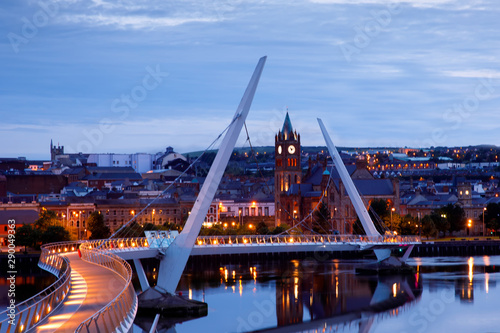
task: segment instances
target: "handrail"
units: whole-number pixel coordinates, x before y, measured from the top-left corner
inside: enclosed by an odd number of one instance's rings
[[[381,245],[390,243],[399,244],[417,244],[422,242],[419,236],[396,236],[392,235],[376,236],[352,235],[225,235],[223,236],[199,236],[195,243],[194,247],[217,246],[226,246],[267,245],[280,245],[296,243],[297,245],[302,244],[328,244],[341,243],[365,245]],[[133,251],[142,248],[149,248],[148,238],[142,237],[136,237],[134,238],[123,238],[89,241],[87,244],[93,249],[105,251]],[[167,238],[166,247],[173,241]]]
[[[83,243],[80,247],[81,254],[83,260],[93,263],[112,270],[125,280],[126,284],[122,291],[110,302],[100,310],[79,325],[75,332],[87,332],[112,331],[128,331],[132,326],[138,306],[138,302],[136,293],[132,284],[132,270],[130,266],[127,262],[116,255],[101,248],[97,249],[95,245],[104,243],[107,240],[101,240],[97,241],[91,241]],[[111,331],[107,329],[111,327]]]
[[[233,235],[229,236],[202,236],[198,237],[195,246],[213,246],[256,245],[269,245],[290,244],[294,243],[303,244],[323,244],[342,243],[361,244],[363,245],[374,244],[378,245],[390,243],[407,244],[415,244],[421,242],[420,237],[416,236],[373,236],[351,235]]]
[[[57,277],[56,281],[48,287],[39,293],[15,306],[15,320],[11,321],[11,318],[8,317],[9,309],[0,314],[0,318],[4,318],[0,323],[0,333],[11,332],[19,333],[29,330],[48,316],[65,300],[70,288],[71,274],[71,269],[68,258],[58,255],[61,253],[68,253],[76,250],[79,242],[63,242],[49,244],[42,246],[42,251],[38,265],[43,269],[48,271]]]

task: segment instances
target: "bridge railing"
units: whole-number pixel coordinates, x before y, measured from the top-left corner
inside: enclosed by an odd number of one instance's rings
[[[244,235],[237,235],[233,236],[201,236],[196,239],[196,246],[212,246],[253,245],[280,245],[298,243],[302,244],[306,243],[315,244],[353,243],[360,244],[382,244],[386,243],[413,244],[420,242],[420,237],[416,236],[372,236],[350,235]]]
[[[421,242],[420,237],[416,236],[394,236],[390,235],[378,236],[348,235],[229,235],[224,236],[199,236],[195,243],[195,247],[214,246],[269,245],[289,245],[294,243],[303,244],[385,244],[389,243],[404,244],[416,244]],[[146,237],[138,237],[136,238],[112,239],[90,241],[86,243],[94,249],[105,250],[111,250],[132,251],[142,247],[148,248],[151,244]],[[164,244],[166,248],[174,240],[170,239]]]
[[[145,247],[149,247],[148,240],[144,237],[136,237],[134,238],[122,238],[98,240],[90,240],[85,243],[86,248],[96,250],[133,250],[134,248]]]
[[[52,313],[64,300],[68,294],[70,286],[71,270],[68,259],[60,254],[63,253],[75,252],[80,242],[63,242],[61,243],[54,243],[42,246],[40,259],[38,265],[56,276],[56,280],[53,284],[34,296],[18,304],[13,308],[7,308],[7,311],[0,313],[0,333],[13,332],[18,333],[27,331]]]
[[[138,303],[137,297],[132,282],[132,270],[129,264],[124,260],[99,246],[104,244],[109,240],[99,240],[86,242],[80,246],[81,255],[83,260],[105,267],[115,272],[125,280],[125,286],[119,294],[115,298],[99,311],[79,325],[75,332],[103,332],[128,331],[132,326],[137,311]],[[131,247],[138,247],[136,239],[127,239],[128,243],[121,239],[119,245],[124,244],[118,248],[125,248],[126,243]]]

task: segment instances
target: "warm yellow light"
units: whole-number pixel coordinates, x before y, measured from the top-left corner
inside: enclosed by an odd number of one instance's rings
[[[247,239],[243,239],[243,242],[246,244],[247,243]]]
[[[293,243],[294,241],[293,237],[292,239],[291,237],[289,240],[290,243]]]
[[[202,241],[200,240],[198,240],[198,245],[202,245]]]
[[[235,222],[233,222],[230,224],[234,227],[235,226]]]
[[[217,245],[218,243],[217,239],[216,241],[215,239],[213,242],[213,245]]]
[[[253,227],[252,223],[251,225],[250,223],[248,226],[249,229],[252,229]]]
[[[224,228],[227,228],[228,224],[226,223],[223,224]]]
[[[253,208],[254,207],[256,206],[256,202],[254,200],[252,203]]]

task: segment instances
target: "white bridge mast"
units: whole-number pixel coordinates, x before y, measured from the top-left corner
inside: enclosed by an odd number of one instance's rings
[[[231,123],[223,139],[218,152],[200,192],[197,198],[182,232],[178,235],[170,246],[166,249],[165,254],[160,263],[157,285],[156,287],[159,291],[174,294],[197,237],[198,237],[201,227],[215,194],[230,157],[247,116],[265,63],[267,57],[262,57],[259,61],[238,107]]]
[[[326,144],[334,162],[353,205],[365,231],[368,236],[380,236],[380,233],[376,229],[372,220],[368,213],[366,208],[342,160],[325,127],[321,119],[317,118],[318,122],[325,140]],[[391,253],[391,249],[373,249],[378,261],[381,261],[390,257]],[[408,254],[411,252],[411,249]]]
[[[380,236],[380,233],[376,229],[358,192],[343,162],[324,125],[321,119],[317,118],[318,122],[325,140],[326,144],[331,155],[345,187],[357,214],[362,224],[365,231],[368,236]]]

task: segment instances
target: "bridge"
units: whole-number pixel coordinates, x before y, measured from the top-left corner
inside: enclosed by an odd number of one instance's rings
[[[403,261],[407,259],[414,245],[420,243],[420,238],[413,236],[403,236],[381,235],[375,228],[347,172],[320,119],[319,124],[328,147],[367,235],[363,236],[347,235],[327,235],[227,236],[197,237],[203,222],[249,110],[266,58],[262,57],[259,61],[231,123],[228,127],[217,154],[183,230],[180,234],[173,232],[146,233],[146,238],[112,238],[104,240],[55,243],[43,246],[39,266],[55,275],[56,282],[37,295],[0,314],[0,333],[72,331],[77,332],[127,332],[131,330],[138,307],[138,299],[132,284],[132,268],[127,260],[133,261],[143,292],[141,296],[152,297],[173,297],[189,256],[225,254],[305,252],[326,251],[350,251],[373,250],[380,261],[388,259],[393,248],[402,248],[406,250]],[[160,258],[157,286],[150,287],[141,263],[144,258]],[[112,290],[108,291],[110,281],[114,281]],[[108,289],[100,290],[98,286],[108,286]]]

